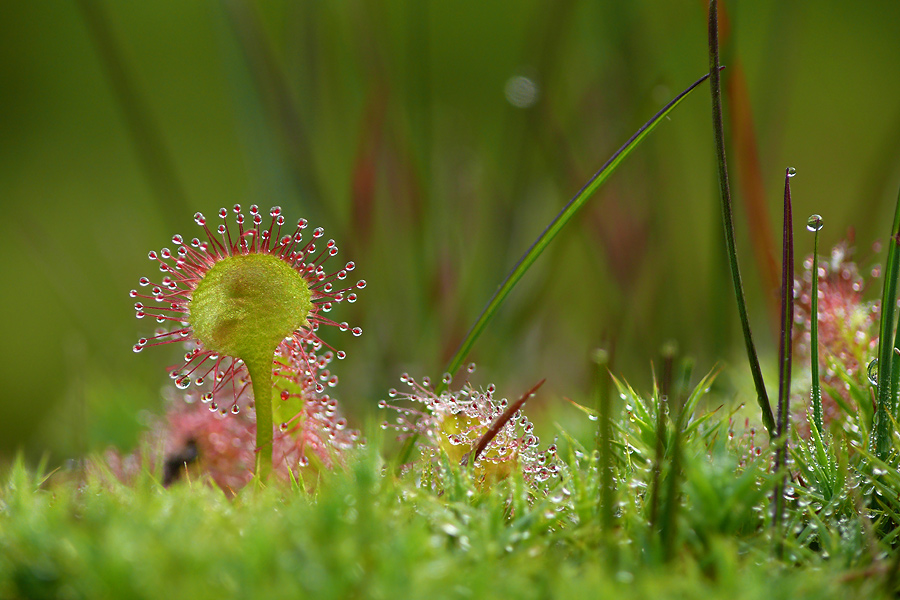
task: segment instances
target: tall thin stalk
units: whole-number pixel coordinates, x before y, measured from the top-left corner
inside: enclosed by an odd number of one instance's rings
[[[821,437],[824,429],[820,381],[819,376],[818,329],[818,243],[819,233],[823,225],[822,217],[814,213],[807,221],[807,230],[814,232],[814,245],[812,269],[812,289],[811,293],[810,328],[811,332],[810,349],[811,373],[811,397],[813,409],[813,425]]]
[[[712,97],[712,107],[722,211],[726,242],[726,246],[744,339],[749,363],[763,422],[770,436],[774,436],[775,424],[751,332],[737,256],[730,191],[724,142],[724,133],[721,100],[721,89],[718,42],[717,0],[710,0],[708,28],[709,32],[709,47],[710,85]]]
[[[779,470],[786,464],[787,456],[792,354],[792,330],[794,311],[793,292],[794,264],[790,179],[795,173],[794,168],[787,168],[785,175],[784,202],[782,275],[781,302],[781,330],[779,354],[779,380],[778,419],[774,439],[776,447],[775,462],[775,471]],[[779,482],[775,489],[773,504],[773,525],[777,530],[780,526],[784,505],[784,497],[786,478],[786,472],[779,476]]]

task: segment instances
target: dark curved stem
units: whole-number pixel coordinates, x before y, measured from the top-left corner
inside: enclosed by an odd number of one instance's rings
[[[775,432],[775,422],[763,379],[755,346],[752,338],[736,250],[731,200],[724,142],[724,134],[721,101],[721,88],[718,45],[717,0],[711,0],[709,7],[709,46],[710,86],[712,97],[712,110],[723,220],[729,262],[748,359],[764,426],[772,437]]]

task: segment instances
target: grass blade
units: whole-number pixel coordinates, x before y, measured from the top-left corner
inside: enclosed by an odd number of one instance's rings
[[[776,293],[780,284],[776,258],[773,250],[776,246],[770,223],[770,216],[767,203],[759,149],[756,138],[753,112],[750,101],[746,72],[734,49],[736,45],[728,17],[727,5],[723,4],[718,11],[720,24],[720,45],[724,50],[725,57],[729,65],[729,76],[725,83],[725,97],[730,107],[728,117],[732,138],[731,143],[736,161],[738,173],[737,184],[741,191],[745,204],[745,212],[749,227],[749,233],[758,273],[762,281],[773,324],[777,323],[779,308]]]
[[[790,410],[790,399],[792,346],[791,342],[794,311],[793,292],[794,268],[791,195],[790,190],[790,179],[795,173],[793,168],[788,168],[785,174],[784,203],[781,306],[781,322],[779,378],[778,418],[775,436],[776,450],[774,470],[778,472],[786,464]],[[780,527],[784,506],[784,497],[786,472],[780,476],[773,499],[774,509],[772,522],[777,531]]]
[[[818,330],[818,244],[819,232],[823,225],[822,217],[816,214],[809,217],[807,221],[807,228],[814,233],[814,247],[813,258],[810,321],[811,334],[810,345],[811,375],[811,392],[813,408],[813,426],[821,437],[824,429],[822,406],[821,387],[819,377]]]
[[[454,374],[462,365],[475,342],[513,288],[555,237],[594,193],[609,177],[629,154],[683,101],[685,97],[710,76],[704,75],[666,105],[647,122],[621,147],[611,157],[572,198],[545,229],[512,269],[492,297],[448,364],[447,372]],[[439,389],[435,392],[440,393],[444,389]]]
[[[513,288],[554,238],[593,194],[609,177],[621,163],[689,94],[709,77],[708,74],[701,77],[662,108],[619,148],[562,209],[515,265],[501,284],[461,343],[445,370],[452,375],[456,373],[466,359],[473,345]],[[404,464],[411,455],[417,436],[412,436],[405,442],[398,455],[398,465]],[[447,384],[441,381],[434,391],[438,395],[447,390]]]
[[[893,339],[896,308],[898,272],[900,268],[900,221],[900,195],[898,195],[885,266],[885,276],[881,307],[881,320],[879,333],[878,378],[878,389],[876,413],[874,420],[874,448],[876,456],[882,460],[886,460],[891,444],[891,415],[896,415],[895,399],[892,395],[893,357],[893,345],[889,342]]]
[[[724,132],[722,116],[720,73],[718,51],[717,5],[715,0],[710,0],[709,11],[710,83],[712,98],[713,118],[724,228],[725,228],[726,245],[746,349],[764,425],[772,437],[775,431],[775,423],[762,375],[754,343],[752,338],[737,257],[730,193],[724,144]]]

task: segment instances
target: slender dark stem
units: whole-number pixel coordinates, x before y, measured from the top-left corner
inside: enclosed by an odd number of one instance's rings
[[[721,88],[718,45],[717,0],[711,0],[709,7],[710,86],[712,97],[713,127],[714,127],[723,220],[726,240],[726,246],[748,359],[760,409],[763,423],[770,435],[774,435],[775,425],[773,414],[766,390],[754,343],[752,338],[739,267],[736,249],[731,200],[724,142],[724,133],[721,102]]]
[[[793,294],[794,262],[790,179],[793,175],[793,169],[788,168],[785,175],[784,203],[783,243],[781,305],[781,330],[780,347],[778,415],[777,427],[774,440],[776,445],[775,470],[780,470],[786,464],[788,440],[788,428],[790,409],[790,397],[792,350],[791,342],[794,307]],[[775,489],[774,499],[773,525],[777,530],[780,526],[784,507],[784,497],[786,477],[784,473]]]

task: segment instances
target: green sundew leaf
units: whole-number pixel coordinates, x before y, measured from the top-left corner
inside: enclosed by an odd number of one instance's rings
[[[709,77],[709,73],[700,78],[666,105],[638,130],[590,179],[563,208],[520,259],[500,285],[467,335],[450,361],[446,371],[452,374],[460,368],[475,342],[514,287],[554,238],[596,191],[612,174],[624,160],[689,94]],[[436,391],[439,395],[445,388],[445,384],[441,384]]]

